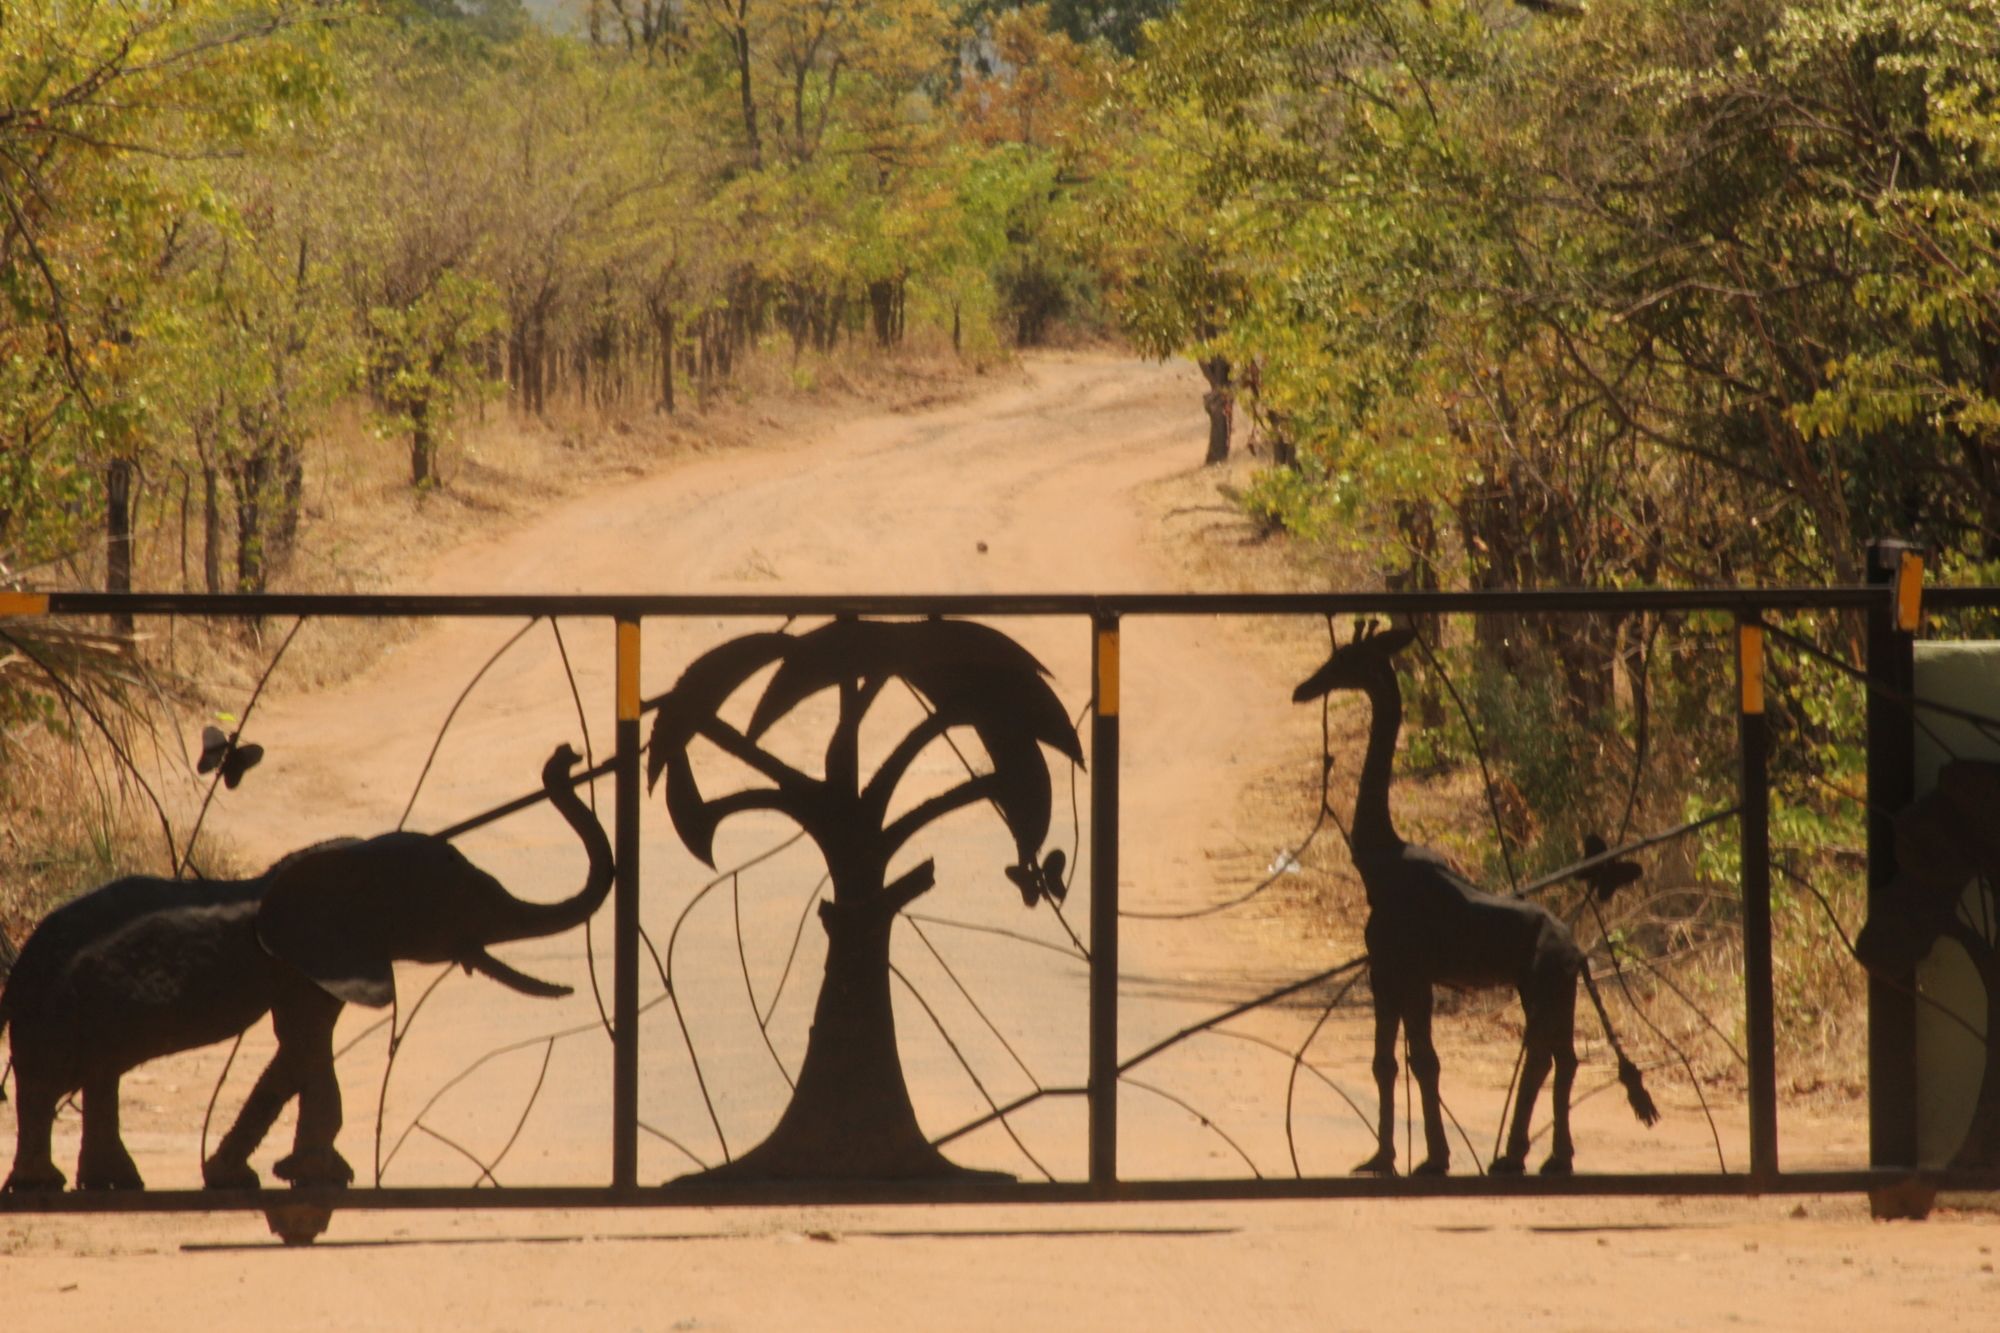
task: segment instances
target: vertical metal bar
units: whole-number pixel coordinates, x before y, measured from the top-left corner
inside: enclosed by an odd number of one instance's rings
[[[1089,1167],[1091,1184],[1108,1189],[1117,1181],[1118,1014],[1118,922],[1120,635],[1118,617],[1101,613],[1093,618],[1093,696],[1091,753],[1091,873],[1089,1111]]]
[[[632,1188],[637,1182],[639,847],[640,782],[640,622],[622,618],[616,621],[616,706],[614,964],[613,1028],[614,1032],[612,1186]]]
[[[1915,797],[1915,725],[1907,701],[1914,689],[1914,634],[1900,624],[1892,594],[1911,550],[1905,543],[1884,541],[1869,546],[1867,580],[1882,587],[1882,599],[1867,614],[1867,787],[1868,895],[1870,916],[1885,908],[1883,898],[1895,873],[1893,816]],[[1871,1164],[1878,1167],[1915,1167],[1918,1159],[1915,978],[1913,970],[1894,976],[1871,974],[1868,985],[1868,1070]]]
[[[1742,812],[1739,818],[1744,964],[1746,1040],[1749,1066],[1750,1168],[1753,1179],[1772,1182],[1778,1173],[1778,1160],[1769,832],[1769,763],[1770,735],[1764,697],[1764,645],[1762,628],[1752,622],[1738,621],[1740,799]]]

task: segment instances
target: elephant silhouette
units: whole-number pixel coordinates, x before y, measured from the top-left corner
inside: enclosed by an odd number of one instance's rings
[[[544,765],[541,778],[548,797],[585,845],[589,872],[576,895],[550,904],[520,900],[448,843],[431,835],[405,832],[322,843],[292,853],[255,878],[230,881],[183,881],[131,876],[100,887],[51,913],[26,941],[0,995],[0,1027],[11,1026],[17,1098],[17,1148],[6,1191],[61,1190],[66,1180],[51,1157],[50,1137],[57,1106],[69,1093],[82,1092],[82,1139],[75,1181],[78,1189],[144,1188],[119,1132],[119,1083],[125,1072],[148,1060],[230,1038],[271,1013],[278,1047],[218,1148],[202,1165],[209,1188],[257,1188],[259,1181],[248,1160],[292,1096],[300,1101],[293,1151],[274,1165],[276,1175],[295,1184],[346,1186],[354,1173],[334,1146],[343,1118],[331,1040],[344,1003],[384,1007],[394,998],[393,961],[457,963],[530,995],[558,996],[570,990],[526,975],[490,956],[489,945],[555,934],[585,922],[605,900],[613,879],[613,853],[602,826],[568,778],[580,758],[565,744]]]

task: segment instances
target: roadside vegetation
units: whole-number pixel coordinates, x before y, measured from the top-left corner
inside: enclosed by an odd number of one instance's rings
[[[1363,553],[1389,585],[1416,589],[1858,583],[1870,539],[1904,536],[1928,548],[1933,578],[1989,579],[2000,542],[2000,7],[1987,0],[1602,0],[1587,4],[1186,0],[1160,21],[1138,69],[1111,238],[1120,311],[1141,347],[1195,357],[1211,381],[1210,412],[1235,414],[1268,453],[1245,502],[1277,528]],[[1471,766],[1482,743],[1500,797],[1470,853],[1501,884],[1575,857],[1583,833],[1635,834],[1733,803],[1732,663],[1722,625],[1679,617],[1573,617],[1541,622],[1498,616],[1430,628],[1441,652],[1418,671],[1427,724],[1411,755]],[[1861,913],[1861,696],[1847,679],[1810,655],[1774,648],[1781,1025],[1849,1049],[1860,986],[1832,918],[1853,931]],[[1607,924],[1638,958],[1707,952],[1734,966],[1733,826],[1660,853],[1648,882],[1663,890]],[[1834,620],[1786,625],[1826,652],[1858,660],[1859,624]]]

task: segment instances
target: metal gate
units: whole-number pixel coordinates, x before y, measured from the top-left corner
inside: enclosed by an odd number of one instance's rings
[[[1788,638],[1775,620],[1800,614],[1858,616],[1867,658],[1846,668],[1867,677],[1870,905],[1894,874],[1891,816],[1913,797],[1912,647],[1922,614],[2000,611],[2000,588],[1921,588],[1921,563],[1890,545],[1871,552],[1871,583],[1864,587],[1523,592],[1136,595],[848,596],[209,596],[176,594],[0,593],[0,632],[10,617],[391,617],[595,620],[615,627],[615,737],[612,756],[577,778],[611,778],[616,872],[612,900],[610,1156],[609,1178],[571,1184],[34,1193],[0,1194],[0,1212],[264,1211],[308,1238],[331,1209],[670,1207],[726,1205],[1625,1194],[1716,1195],[1881,1190],[1889,1186],[1994,1187],[1987,1172],[1918,1172],[1916,1150],[1915,991],[1909,974],[1869,979],[1869,1159],[1850,1168],[1786,1171],[1781,1164],[1772,989],[1770,779],[1771,732],[1764,710],[1767,650]],[[1119,1170],[1119,1089],[1137,1067],[1171,1045],[1262,1005],[1323,985],[1343,968],[1297,978],[1137,1050],[1120,1049],[1120,898],[1121,704],[1125,627],[1152,618],[1429,618],[1455,616],[1670,615],[1712,623],[1715,648],[1735,656],[1738,802],[1690,823],[1737,822],[1743,954],[1742,1032],[1747,1059],[1748,1163],[1742,1171],[1396,1178],[1323,1174],[1128,1175]],[[1024,1103],[1079,1098],[1087,1107],[1082,1171],[1031,1182],[962,1174],[910,1179],[700,1179],[664,1186],[640,1181],[640,1048],[642,724],[671,695],[641,696],[641,627],[666,621],[858,624],[1011,624],[1026,618],[1053,618],[1089,645],[1088,838],[1087,1013],[1076,1016],[1087,1047],[1082,1082],[1041,1088],[1017,1103],[989,1099],[992,1114],[937,1138],[937,1147],[985,1123],[1003,1122]],[[1016,881],[1029,903],[1064,886],[1029,854]],[[542,800],[533,793],[441,831],[453,838]],[[1606,849],[1598,865],[1661,838]]]

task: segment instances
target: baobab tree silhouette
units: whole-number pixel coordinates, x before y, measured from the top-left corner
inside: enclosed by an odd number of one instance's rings
[[[1065,894],[1061,851],[1042,854],[1052,810],[1051,776],[1043,747],[1082,765],[1077,735],[1040,662],[999,631],[968,621],[883,622],[843,618],[803,633],[766,632],[731,640],[695,660],[660,702],[648,749],[649,787],[665,775],[665,802],[675,830],[689,850],[712,867],[716,828],[731,815],[762,809],[791,818],[820,849],[833,893],[818,909],[829,942],[824,977],[794,1096],[770,1136],[746,1154],[701,1174],[698,1179],[901,1179],[972,1174],[934,1149],[918,1127],[898,1052],[891,1000],[889,942],[895,916],[935,884],[935,864],[929,858],[890,879],[890,864],[921,830],[954,811],[990,802],[1014,840],[1018,860],[1005,871],[1028,905]],[[960,727],[972,731],[989,766],[889,817],[896,790],[924,750]],[[763,748],[759,740],[804,701],[827,690],[837,691],[837,710],[819,777],[803,771]],[[888,685],[905,683],[929,711],[866,776],[861,771],[859,738],[863,720]],[[707,797],[698,785],[689,748],[699,737],[769,781],[723,795]],[[775,663],[747,724],[739,730],[720,715],[730,697]]]

